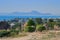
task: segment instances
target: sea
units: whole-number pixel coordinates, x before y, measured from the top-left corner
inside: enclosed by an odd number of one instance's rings
[[[5,20],[10,20],[16,18],[60,18],[60,16],[0,16],[0,21]]]

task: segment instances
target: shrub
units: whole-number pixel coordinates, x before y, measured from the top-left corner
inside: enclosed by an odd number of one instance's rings
[[[60,26],[60,22],[57,22],[56,25]]]
[[[53,22],[48,22],[48,27],[51,27],[49,28],[54,29],[54,25],[57,23]]]
[[[10,32],[10,33],[15,34],[19,34],[19,30],[12,29]]]
[[[17,30],[13,30],[15,29],[9,31],[5,30],[0,30],[0,37],[5,37],[14,36],[19,34],[19,31]]]
[[[12,29],[13,30],[10,30],[9,38],[10,37],[15,37],[19,34],[19,30]]]
[[[41,31],[41,32],[46,29],[43,25],[38,25],[36,28],[37,31]]]
[[[0,32],[0,37],[8,36],[10,33],[10,31],[2,30]]]
[[[35,28],[31,26],[26,26],[28,27],[25,27],[24,31],[27,32],[34,32],[35,30]]]

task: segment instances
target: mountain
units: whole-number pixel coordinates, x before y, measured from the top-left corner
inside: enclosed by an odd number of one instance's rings
[[[44,16],[48,15],[52,15],[49,13],[41,13],[37,11],[32,11],[30,12],[13,12],[9,14],[6,15],[9,16],[37,16],[46,15]]]
[[[52,13],[41,13],[37,11],[33,11],[29,12],[16,12],[4,13],[0,13],[0,20],[2,20],[6,19],[7,20],[17,18],[60,18],[60,16],[56,16],[51,14]]]

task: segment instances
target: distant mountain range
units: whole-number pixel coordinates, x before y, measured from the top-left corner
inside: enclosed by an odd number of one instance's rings
[[[7,20],[17,18],[60,18],[60,16],[56,16],[51,14],[52,13],[41,13],[37,11],[33,11],[29,12],[17,12],[5,13],[0,13],[0,20],[2,20],[6,19]]]
[[[32,11],[30,12],[18,12],[6,13],[2,13],[2,16],[38,16],[45,15],[43,16],[49,15],[53,15],[50,13],[41,13],[37,11]]]
[[[14,12],[8,15],[13,16],[35,16],[46,15],[52,15],[49,13],[41,13],[37,11],[33,11],[29,12]]]

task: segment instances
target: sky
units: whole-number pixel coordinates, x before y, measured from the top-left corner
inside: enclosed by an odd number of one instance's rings
[[[34,10],[40,12],[45,13],[49,13],[53,14],[60,15],[60,0],[0,0],[0,12],[29,12]]]

